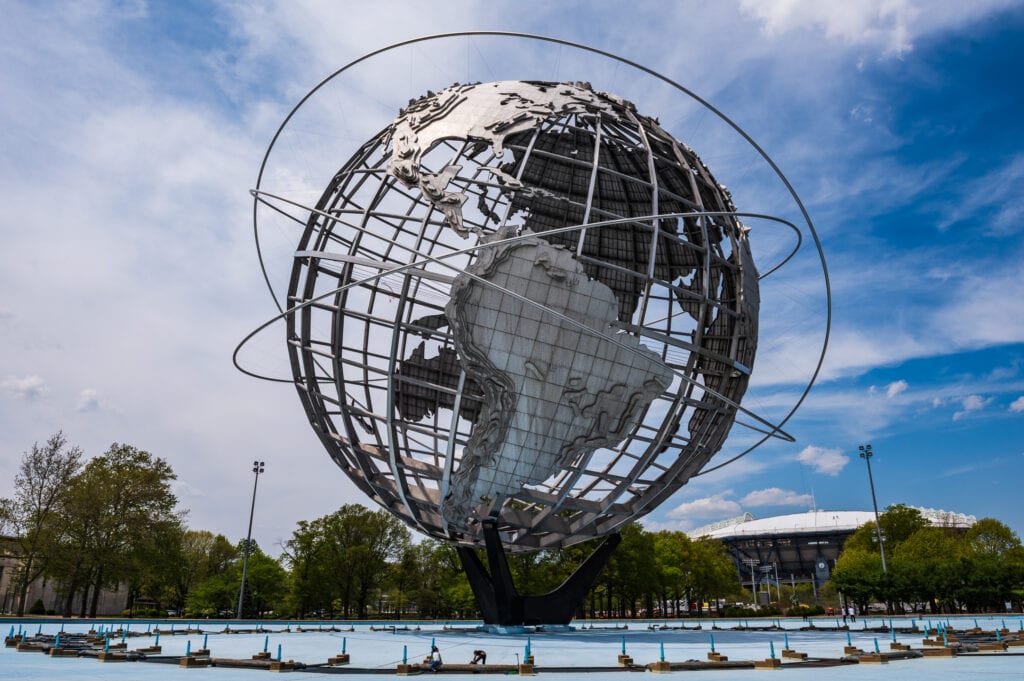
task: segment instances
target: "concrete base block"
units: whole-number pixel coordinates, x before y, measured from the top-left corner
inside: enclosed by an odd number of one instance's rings
[[[16,647],[20,641],[20,637],[5,637],[4,641],[5,647]]]
[[[523,663],[518,666],[518,676],[533,676],[535,673],[534,665],[531,663]],[[532,659],[532,655],[531,657],[528,659]]]
[[[162,646],[158,645],[151,645],[153,646],[144,647],[136,649],[136,652],[147,654],[158,654],[162,652]]]
[[[327,662],[329,665],[333,665],[350,664],[350,654],[344,653],[336,656],[330,657]]]
[[[619,654],[617,657],[617,661],[620,666],[630,666],[634,664],[634,660],[631,656],[624,654]]]
[[[17,643],[15,647],[17,652],[43,652],[43,645],[29,642],[23,643]]]
[[[271,660],[271,652],[259,652],[252,656],[252,660]]]
[[[871,654],[861,655],[858,661],[862,664],[888,664],[889,660],[884,654],[872,653]]]
[[[109,650],[114,651],[127,651],[127,642],[120,642],[118,643],[111,643],[109,646]]]
[[[398,664],[396,671],[397,676],[407,676],[411,674],[419,673],[419,665],[402,664]]]
[[[787,659],[802,660],[807,660],[807,653],[798,652],[798,651],[790,649],[783,649],[781,653],[783,658]]]
[[[269,671],[274,672],[291,672],[295,670],[295,664],[293,660],[285,661],[277,661],[275,660],[270,663]]]
[[[657,661],[650,664],[649,667],[650,671],[654,673],[669,673],[671,670],[669,661]]]
[[[49,651],[49,657],[78,657],[79,651],[75,649],[71,649],[52,647]]]
[[[844,655],[862,655],[866,652],[862,650],[855,646],[844,646]]]
[[[126,653],[114,652],[100,652],[97,657],[98,661],[103,663],[114,662],[124,662],[128,659]]]
[[[1009,647],[1024,647],[1024,639],[1017,639],[1015,640],[1010,640],[1004,642]]]
[[[754,669],[771,670],[781,669],[782,665],[782,662],[780,658],[769,658],[762,660],[754,660]]]
[[[986,643],[980,643],[976,645],[979,651],[1007,651],[1007,644],[1003,642],[988,642]]]
[[[953,648],[943,647],[939,647],[937,648],[934,647],[930,648],[926,648],[921,651],[924,657],[930,657],[951,658],[955,656],[955,652]]]
[[[209,657],[200,657],[188,656],[179,658],[179,667],[192,668],[207,667],[212,663]]]
[[[891,651],[906,651],[912,649],[909,645],[896,642],[890,642],[889,647]]]
[[[728,657],[721,654],[717,652],[709,652],[707,655],[707,659],[712,662],[728,662]]]

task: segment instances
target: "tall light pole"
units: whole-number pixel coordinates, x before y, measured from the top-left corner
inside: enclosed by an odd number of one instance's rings
[[[250,513],[247,536],[243,549],[243,566],[240,590],[238,599],[237,616],[240,620],[242,616],[243,599],[246,583],[247,565],[250,549],[251,537],[257,487],[259,475],[264,472],[264,461],[254,461],[252,470],[255,475]]]
[[[870,463],[870,460],[873,455],[871,443],[859,446],[860,456],[866,461],[872,498],[875,520],[877,536],[880,551],[883,573],[887,573],[887,568],[883,540],[883,535],[880,525],[878,509]]]
[[[748,565],[751,571],[751,586],[754,605],[756,606],[758,601],[756,587],[756,579],[754,569],[760,562],[758,559],[746,558],[741,561]]]

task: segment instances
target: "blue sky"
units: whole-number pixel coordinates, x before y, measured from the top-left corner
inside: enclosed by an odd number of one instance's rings
[[[867,510],[871,500],[857,446],[870,441],[879,499],[999,518],[1024,533],[1024,246],[1024,91],[1018,73],[1024,58],[1024,4],[1017,1],[740,2],[381,3],[8,3],[0,30],[0,199],[0,458],[0,496],[7,495],[21,453],[59,428],[93,455],[118,440],[167,457],[179,475],[177,491],[192,525],[239,537],[245,530],[253,458],[268,461],[256,517],[256,539],[270,548],[288,537],[295,523],[364,499],[321,450],[290,387],[259,383],[236,372],[229,359],[237,340],[273,313],[252,246],[249,196],[266,145],[291,106],[325,75],[366,52],[409,37],[452,30],[491,29],[537,33],[593,45],[666,73],[727,113],[772,155],[806,203],[823,241],[833,286],[833,337],[820,380],[788,428],[797,444],[771,443],[733,465],[694,480],[647,518],[647,526],[691,528],[748,510],[760,517],[809,509]],[[758,161],[722,125],[622,67],[569,50],[507,40],[476,39],[439,51],[423,48],[377,62],[348,84],[359,97],[337,96],[322,122],[337,126],[316,150],[336,167],[408,97],[461,80],[509,77],[591,80],[597,88],[621,92],[696,149],[733,193],[740,210],[793,214]],[[776,419],[792,404],[820,343],[824,307],[812,250],[805,248],[795,263],[766,281],[762,344],[748,406]],[[754,231],[754,242],[769,263],[784,237]],[[285,367],[284,350],[272,343],[256,348],[267,367]],[[738,430],[720,457],[735,454],[750,437]]]

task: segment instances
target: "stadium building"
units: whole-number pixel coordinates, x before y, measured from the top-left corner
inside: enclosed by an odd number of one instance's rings
[[[688,533],[692,537],[709,537],[722,541],[737,566],[743,586],[755,589],[766,582],[771,584],[810,583],[816,588],[828,580],[846,539],[863,525],[875,522],[872,511],[837,511],[813,510],[808,512],[758,519],[749,513],[702,527]],[[977,521],[974,516],[933,509],[917,508],[927,521],[936,526],[967,529]]]

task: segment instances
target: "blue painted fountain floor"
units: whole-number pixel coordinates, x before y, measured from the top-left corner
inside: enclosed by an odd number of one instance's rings
[[[352,631],[315,630],[351,626],[347,623],[264,622],[265,633],[225,633],[223,621],[174,621],[174,634],[170,622],[51,620],[0,620],[4,635],[20,628],[30,638],[41,630],[42,634],[81,633],[99,626],[116,631],[126,624],[132,636],[126,638],[129,651],[154,643],[153,628],[163,628],[159,641],[164,656],[182,656],[203,646],[205,634],[212,657],[247,659],[265,648],[276,658],[279,645],[282,659],[321,665],[344,649],[351,657],[349,679],[382,678],[371,671],[393,669],[406,657],[410,663],[423,660],[435,642],[446,663],[468,663],[477,649],[486,650],[488,664],[517,664],[523,657],[528,642],[543,679],[562,681],[579,678],[580,672],[544,672],[544,667],[614,668],[623,645],[639,666],[660,659],[662,648],[668,661],[705,660],[713,637],[716,651],[734,660],[757,660],[769,657],[772,648],[780,655],[788,636],[789,647],[813,657],[839,659],[848,640],[846,631],[799,631],[806,623],[798,619],[777,620],[783,631],[738,630],[737,626],[766,627],[774,621],[702,620],[700,629],[648,629],[650,623],[630,620],[627,629],[618,629],[615,622],[594,622],[594,628],[524,634],[497,634],[478,631],[463,623],[446,628],[438,623],[397,623],[397,630],[379,630],[385,623],[358,623]],[[267,678],[264,670],[214,668],[186,670],[149,662],[105,664],[87,658],[55,658],[3,647],[0,651],[0,679],[78,681],[125,679],[145,681],[196,674],[198,681],[230,681]],[[886,665],[853,665],[812,669],[782,668],[780,680],[798,676],[804,681],[820,678],[868,681],[901,679],[921,673],[930,681],[1024,678],[1024,648],[1010,648],[1023,654],[962,655],[953,659],[920,659],[893,661]],[[892,635],[864,630],[888,625],[889,620],[875,617],[853,623],[849,641],[864,650],[888,650]],[[715,681],[752,680],[750,669],[687,672],[689,680],[704,678]],[[977,617],[977,625],[988,631],[1003,627],[1020,630],[1022,619],[1018,617]],[[597,678],[610,681],[638,678],[626,671],[608,671]],[[897,640],[920,650],[922,635],[897,634]],[[974,627],[976,618],[949,618],[948,625],[958,629]],[[697,620],[667,622],[670,627],[697,627]],[[834,619],[814,618],[817,627],[835,627]],[[893,618],[895,628],[911,626],[911,618]],[[930,623],[928,617],[915,620],[920,628]],[[252,629],[255,625],[245,622],[232,627]],[[296,632],[297,625],[313,631]],[[367,669],[367,674],[356,673],[356,668]],[[110,642],[121,641],[118,634]]]

